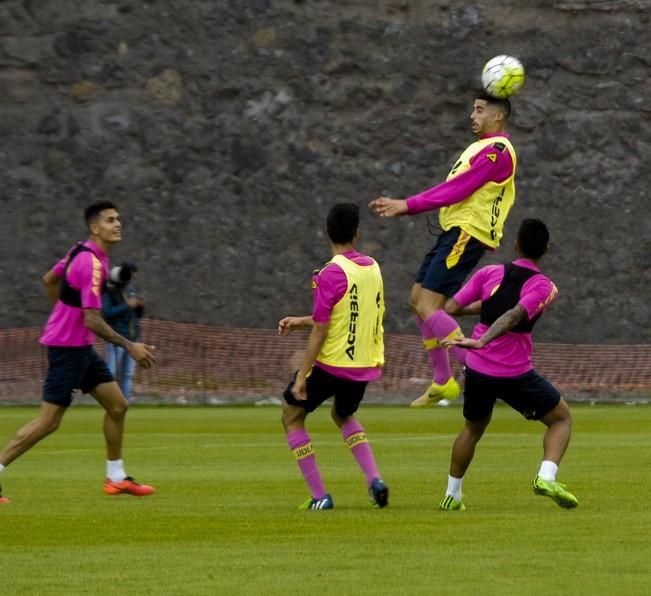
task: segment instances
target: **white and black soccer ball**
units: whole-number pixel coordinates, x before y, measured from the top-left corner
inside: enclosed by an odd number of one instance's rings
[[[522,89],[525,81],[525,71],[523,65],[517,58],[507,55],[500,55],[492,58],[485,64],[481,76],[482,84],[486,92],[494,97],[501,98],[507,98],[516,94]]]

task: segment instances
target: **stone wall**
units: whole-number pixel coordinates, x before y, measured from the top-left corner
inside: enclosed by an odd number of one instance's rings
[[[651,46],[648,41],[651,1],[516,0],[462,3],[439,0],[139,0],[1,0],[0,5],[0,119],[2,183],[0,190],[0,327],[42,324],[48,311],[38,279],[84,233],[82,208],[96,198],[109,197],[119,205],[125,221],[125,239],[113,256],[137,261],[150,317],[215,325],[272,327],[285,314],[301,314],[309,308],[309,272],[329,257],[322,223],[331,204],[344,199],[365,204],[382,192],[403,198],[442,180],[457,154],[472,140],[467,119],[482,64],[497,53],[518,55],[528,71],[525,89],[515,100],[510,130],[519,153],[518,196],[501,249],[483,263],[511,258],[515,230],[522,217],[541,216],[551,227],[554,242],[545,267],[558,284],[562,300],[538,327],[538,338],[549,342],[638,343],[650,341],[651,226],[649,218],[651,175]],[[415,333],[406,304],[413,274],[432,241],[425,216],[381,221],[364,211],[362,247],[383,264],[388,305],[387,330]]]

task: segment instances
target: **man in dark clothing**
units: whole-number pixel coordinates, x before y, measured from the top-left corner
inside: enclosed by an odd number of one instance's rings
[[[144,312],[144,302],[130,282],[137,268],[134,264],[124,263],[120,266],[112,269],[102,297],[102,315],[106,322],[118,333],[133,342],[138,341],[140,334],[140,320]],[[136,363],[125,349],[110,343],[106,343],[106,358],[109,369],[116,379],[125,397],[131,402],[133,378]]]

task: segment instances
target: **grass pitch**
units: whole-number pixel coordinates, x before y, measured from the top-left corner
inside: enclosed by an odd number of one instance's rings
[[[0,591],[7,596],[69,594],[496,594],[648,594],[651,586],[651,507],[651,408],[642,406],[574,406],[574,437],[559,474],[581,501],[577,510],[561,510],[551,500],[533,495],[530,485],[541,459],[542,424],[523,421],[507,407],[498,407],[464,483],[466,512],[438,512],[437,505],[445,490],[451,442],[463,423],[460,407],[416,411],[397,407],[362,407],[359,415],[373,443],[380,469],[392,492],[388,509],[370,509],[363,477],[324,408],[314,414],[308,423],[318,460],[336,507],[334,511],[297,511],[296,506],[309,496],[281,433],[279,407],[210,408],[135,407],[129,412],[125,449],[126,470],[142,481],[156,485],[158,493],[146,498],[103,496],[104,457],[100,408],[72,407],[59,430],[17,461],[3,475],[4,492],[13,502],[0,507]],[[0,409],[0,443],[5,443],[16,429],[36,414],[35,408]]]

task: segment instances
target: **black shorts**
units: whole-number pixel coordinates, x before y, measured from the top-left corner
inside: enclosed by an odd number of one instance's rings
[[[308,412],[312,412],[325,401],[329,398],[335,396],[335,411],[339,417],[345,418],[354,414],[357,410],[363,398],[368,381],[353,381],[342,379],[331,374],[315,365],[306,380],[307,400],[296,400],[291,392],[295,380],[296,374],[284,392],[283,397],[288,404],[304,408]]]
[[[110,372],[106,364],[91,346],[77,347],[66,347],[48,346],[48,358],[49,366],[43,390],[43,401],[65,407],[69,406],[72,401],[72,390],[79,389],[84,393],[90,393],[98,384],[114,381],[114,377]]]
[[[423,288],[451,297],[460,289],[467,276],[477,264],[486,250],[486,246],[457,227],[452,228],[440,234],[435,245],[425,256],[415,279]]]
[[[548,381],[533,370],[517,377],[497,377],[481,374],[466,367],[465,376],[464,401],[463,412],[465,418],[470,421],[480,421],[491,415],[496,399],[500,399],[524,416],[527,420],[540,420],[557,406],[561,397],[559,391]]]

